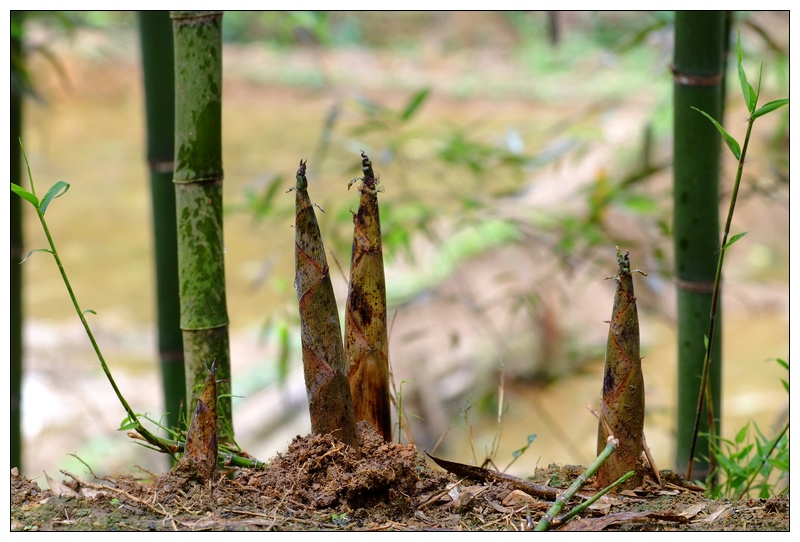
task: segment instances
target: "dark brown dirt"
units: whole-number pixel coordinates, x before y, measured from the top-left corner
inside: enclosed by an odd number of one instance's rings
[[[87,481],[62,470],[68,481],[55,484],[56,490],[42,491],[36,483],[11,471],[11,531],[250,531],[525,531],[535,526],[553,504],[502,484],[482,484],[459,478],[429,465],[414,446],[383,442],[376,430],[361,422],[361,459],[354,450],[329,436],[296,437],[285,454],[274,457],[267,468],[259,470],[238,470],[220,474],[217,479],[202,485],[183,472],[171,471],[145,483],[130,475]],[[783,497],[726,502],[704,499],[701,493],[668,476],[661,487],[651,484],[634,491],[625,491],[612,498],[605,497],[577,517],[554,527],[562,530],[655,531],[789,531],[789,498]],[[532,481],[566,489],[584,469],[553,465],[535,472]],[[588,485],[584,495],[593,492]]]

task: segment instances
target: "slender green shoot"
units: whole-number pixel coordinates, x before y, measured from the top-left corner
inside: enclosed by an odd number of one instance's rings
[[[748,422],[738,431],[733,440],[721,439],[711,449],[717,464],[716,471],[712,474],[719,483],[708,492],[710,497],[715,499],[730,498],[736,501],[751,495],[751,488],[758,489],[758,497],[767,498],[777,493],[788,491],[788,482],[790,456],[788,432],[789,422],[788,417],[781,429],[771,438],[766,437],[756,423]],[[775,361],[788,371],[789,367],[788,362],[777,358]],[[787,380],[781,379],[784,387],[789,394],[789,384]],[[751,424],[756,434],[751,431]]]
[[[149,448],[168,454],[173,457],[182,450],[185,443],[185,435],[179,435],[174,430],[170,430],[144,415],[136,414],[123,396],[114,379],[85,316],[87,313],[96,314],[94,310],[82,310],[70,283],[45,218],[46,211],[53,200],[65,194],[71,186],[63,181],[56,182],[41,200],[36,194],[34,181],[26,154],[20,140],[23,157],[25,161],[31,187],[31,192],[12,182],[10,190],[30,203],[36,211],[50,247],[31,250],[23,261],[36,252],[46,252],[52,254],[74,307],[96,354],[102,368],[118,399],[128,415],[120,425],[120,430],[135,430],[141,437],[129,432],[129,436],[145,441]],[[261,467],[266,464],[253,458],[238,454],[221,446],[219,458],[224,464],[241,467]],[[145,419],[171,434],[178,437],[177,441],[158,437],[150,432],[142,423],[140,419]]]
[[[544,531],[548,530],[555,516],[574,495],[586,484],[588,480],[613,453],[619,447],[619,440],[612,436],[609,436],[605,447],[590,466],[581,474],[565,492],[557,496],[556,500],[546,514],[536,526],[535,531]],[[605,491],[609,490],[632,476],[633,472],[628,472],[622,476],[607,488]]]
[[[174,456],[164,440],[157,437],[148,431],[140,422],[120,391],[101,352],[85,316],[87,312],[95,313],[91,310],[85,311],[81,309],[59,255],[45,219],[45,213],[50,203],[56,198],[66,193],[71,185],[61,180],[54,184],[40,202],[36,195],[35,186],[27,156],[20,140],[23,156],[25,160],[31,187],[31,192],[27,191],[18,185],[11,183],[11,190],[30,203],[35,208],[50,248],[46,249],[36,249],[29,252],[26,259],[34,252],[40,251],[49,252],[54,258],[73,305],[93,347],[103,370],[117,397],[133,423],[136,431],[148,442],[159,450]]]
[[[537,434],[529,434],[527,437],[527,443],[522,447],[512,452],[513,459],[507,465],[503,472],[507,472],[510,467],[525,453],[537,437]]]
[[[402,425],[403,421],[403,385],[409,380],[402,380],[399,385],[399,389],[396,393],[397,402],[398,424],[397,442],[400,444],[402,435],[403,427]]]
[[[789,457],[788,438],[784,438],[789,430],[789,423],[787,420],[781,432],[768,442],[756,425],[755,428],[759,435],[761,441],[757,440],[758,460],[757,467],[754,468],[746,484],[736,495],[734,500],[742,499],[746,495],[756,478],[761,474],[764,479],[763,490],[760,496],[767,497],[764,493],[768,493],[769,488],[768,481],[769,476],[773,467],[781,468],[784,464],[783,472],[788,474],[789,470]],[[779,455],[778,460],[770,459],[773,453],[777,449],[782,452],[785,451],[785,454],[781,453],[786,459],[782,459]],[[762,441],[766,445],[761,445]]]
[[[688,462],[686,478],[691,480],[693,464],[703,407],[706,396],[710,394],[709,370],[720,290],[722,269],[725,254],[732,244],[742,238],[745,233],[735,235],[728,241],[731,225],[753,125],[756,119],[789,103],[789,98],[772,101],[756,109],[761,86],[761,70],[756,90],[751,86],[747,79],[742,63],[741,37],[739,32],[737,39],[737,59],[738,71],[744,99],[750,114],[743,144],[740,149],[738,142],[715,120],[703,111],[697,110],[711,121],[720,133],[732,153],[738,161],[738,166],[719,254],[713,289],[709,327],[707,335],[705,355],[692,441]],[[713,423],[709,426],[713,432]],[[712,434],[711,443],[715,440]]]
[[[612,490],[627,480],[636,473],[634,471],[630,471],[619,477],[615,482],[614,482],[597,493],[590,498],[576,506],[558,520],[560,523],[564,523],[582,512]]]

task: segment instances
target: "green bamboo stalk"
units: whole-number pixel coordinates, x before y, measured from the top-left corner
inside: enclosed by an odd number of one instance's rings
[[[630,471],[623,475],[610,485],[602,489],[589,498],[573,508],[561,517],[554,520],[561,524],[565,523],[573,517],[579,514],[588,508],[604,496],[615,489],[626,481],[635,474],[635,471]]]
[[[678,340],[677,454],[676,469],[685,474],[688,465],[705,353],[704,334],[708,328],[717,262],[720,248],[719,201],[720,139],[715,127],[690,107],[696,107],[719,119],[722,103],[721,83],[724,65],[724,12],[718,11],[676,12],[675,27],[674,77],[674,224],[675,270],[677,287]],[[711,338],[713,355],[709,373],[710,388],[713,399],[710,408],[716,418],[713,425],[708,423],[708,403],[699,430],[705,434],[712,430],[719,434],[722,359],[721,333]],[[695,456],[695,477],[705,478],[709,471],[709,441],[704,437],[698,444]]]
[[[160,361],[167,425],[179,429],[183,407],[186,403],[186,384],[184,366],[183,339],[180,323],[180,299],[178,287],[177,236],[175,190],[172,180],[174,164],[173,160],[175,119],[174,60],[172,23],[168,11],[140,11],[139,18],[144,83],[147,138],[147,159],[150,177],[156,280],[156,295],[158,334],[158,352]]]
[[[23,365],[23,347],[22,338],[23,321],[22,300],[23,278],[20,262],[24,248],[24,242],[21,199],[13,196],[10,200],[10,295],[9,299],[10,319],[10,467],[16,467],[22,472],[22,453],[21,412]],[[22,97],[21,78],[14,66],[21,66],[24,61],[22,44],[23,18],[22,12],[11,10],[11,34],[10,51],[12,71],[10,126],[10,156],[11,182],[22,186],[22,176],[20,146],[20,140],[22,129]]]
[[[313,206],[307,193],[306,162],[301,160],[296,175],[295,196],[296,209],[295,228],[295,287],[297,291],[300,317],[303,364],[312,431],[316,434],[331,434],[357,450],[359,441],[350,388],[348,384],[338,309],[333,290],[325,251]]]
[[[644,472],[640,465],[643,448],[643,431],[645,411],[645,399],[644,380],[641,365],[639,323],[632,275],[635,271],[644,275],[640,270],[632,270],[628,253],[623,254],[617,247],[618,274],[611,277],[617,282],[606,348],[600,417],[598,424],[597,453],[601,453],[607,445],[611,436],[618,440],[617,453],[601,465],[597,473],[598,486],[607,486],[630,470],[636,471],[626,486],[638,486],[642,484]]]
[[[357,422],[365,420],[371,423],[382,435],[385,441],[391,442],[391,405],[389,384],[388,343],[386,293],[379,209],[377,195],[379,190],[371,162],[362,150],[362,166],[363,176],[355,180],[361,180],[358,212],[354,216],[354,229],[349,286],[345,314],[345,328],[344,347],[348,378]]]
[[[225,286],[222,199],[221,111],[222,105],[222,12],[192,12],[170,12],[173,23],[175,60],[175,184],[178,242],[178,267],[181,310],[180,320],[183,337],[186,379],[187,418],[195,411],[196,396],[203,389],[208,367],[216,359],[219,390],[220,443],[233,439],[231,400],[229,337]]]

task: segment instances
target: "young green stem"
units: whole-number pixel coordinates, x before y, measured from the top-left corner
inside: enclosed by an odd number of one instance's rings
[[[549,527],[555,516],[564,506],[580,489],[589,479],[617,449],[619,445],[619,442],[613,435],[608,437],[606,446],[596,458],[594,462],[588,467],[584,473],[580,475],[566,491],[558,496],[555,503],[551,507],[536,527],[535,531],[546,531]],[[610,490],[612,486],[619,484],[623,480],[618,480],[606,489],[606,491]],[[626,479],[632,475],[630,472],[620,477]]]
[[[782,430],[772,441],[772,442],[764,455],[759,467],[752,472],[752,474],[744,488],[734,497],[734,500],[741,500],[747,493],[755,479],[762,470],[768,458],[770,457],[777,446],[781,438],[785,435],[789,428],[789,422],[787,421]]]
[[[89,325],[75,295],[55,245],[39,203],[35,203],[34,206],[46,237],[52,254],[56,263],[71,300],[73,304],[106,376],[121,404],[134,424],[137,432],[149,443],[161,450],[172,455],[171,451],[164,440],[157,437],[148,431],[139,421],[136,415],[123,396],[116,383],[101,352]],[[23,149],[23,154],[26,164],[31,185],[31,192],[35,197],[35,189],[29,163]]]
[[[721,273],[730,229],[745,161],[746,154],[753,125],[755,119],[751,116],[748,121],[748,125],[738,164],[737,172],[730,203],[722,240],[715,277],[712,298],[706,351],[703,366],[700,388],[701,392],[698,396],[698,402],[687,467],[686,479],[691,481],[695,450],[697,443],[702,412],[706,395],[709,395],[709,407],[713,404],[710,396],[711,392],[708,378],[715,328],[716,316],[721,284]],[[714,424],[709,424],[709,431],[711,432],[710,441],[714,442]]]

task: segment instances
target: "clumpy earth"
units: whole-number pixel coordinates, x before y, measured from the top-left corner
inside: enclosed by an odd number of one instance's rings
[[[396,531],[521,531],[533,529],[554,503],[528,494],[507,482],[483,484],[440,470],[412,445],[385,443],[375,429],[363,422],[359,425],[361,444],[359,452],[328,436],[296,437],[286,453],[273,458],[266,469],[223,471],[211,482],[198,482],[187,472],[173,471],[155,477],[147,473],[147,483],[131,476],[86,480],[64,471],[65,482],[49,481],[53,489],[45,491],[13,469],[11,475],[11,531]],[[664,470],[660,487],[649,480],[639,489],[605,497],[571,520],[553,523],[553,529],[597,531],[789,531],[789,498],[749,499],[736,502],[707,500],[698,489]],[[536,471],[529,481],[566,490],[582,471],[583,467],[553,465]],[[594,491],[589,484],[579,495],[590,496]],[[565,507],[561,515],[580,502],[577,498]]]

